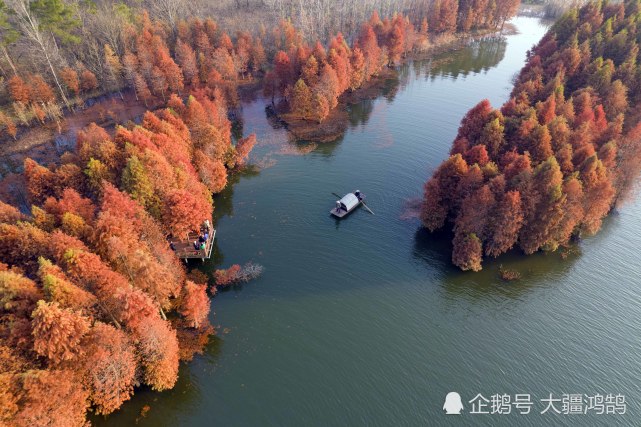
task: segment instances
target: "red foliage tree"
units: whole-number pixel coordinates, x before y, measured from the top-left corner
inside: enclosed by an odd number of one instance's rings
[[[490,160],[487,150],[485,145],[477,144],[469,149],[465,152],[464,157],[466,161],[469,165],[476,164],[483,166],[487,164]]]
[[[80,75],[80,87],[83,92],[89,92],[94,90],[98,88],[98,81],[94,73],[84,68]]]
[[[18,221],[23,219],[23,216],[18,209],[10,205],[5,203],[0,200],[0,223],[7,223],[12,224]]]
[[[60,199],[56,199],[52,197],[47,198],[44,203],[44,209],[49,213],[55,215],[60,221],[65,213],[73,213],[81,217],[86,223],[93,223],[96,207],[90,199],[83,197],[73,188],[65,188]]]
[[[524,218],[521,206],[521,199],[518,191],[508,191],[498,204],[496,209],[491,218],[492,224],[491,226],[492,230],[485,249],[487,255],[495,257],[509,250],[516,244],[521,226]]]
[[[277,87],[280,93],[284,93],[285,88],[289,85],[293,83],[294,73],[292,66],[291,61],[287,53],[283,51],[279,51],[274,58],[274,68],[275,76],[277,80]]]
[[[540,108],[538,113],[539,117],[539,120],[542,125],[546,125],[550,123],[556,116],[556,98],[551,94],[545,102],[540,104]]]
[[[451,32],[455,31],[456,27],[458,10],[458,1],[454,0],[436,0],[430,5],[429,16],[431,19],[429,22],[429,26],[435,33]]]
[[[33,313],[33,323],[34,349],[39,355],[47,357],[51,363],[56,364],[73,360],[83,354],[84,350],[80,344],[89,329],[89,320],[74,311],[60,308],[57,303],[47,303],[39,301]]]
[[[206,324],[208,315],[210,311],[210,301],[207,292],[207,286],[204,284],[197,284],[188,280],[183,288],[182,301],[179,311],[184,316],[191,327],[198,328]]]
[[[472,146],[479,142],[484,128],[489,119],[492,112],[492,108],[488,100],[485,99],[468,111],[463,119],[459,128],[457,138],[466,137]]]
[[[342,93],[349,88],[350,82],[351,69],[350,65],[349,58],[344,56],[337,51],[331,48],[329,55],[329,63],[334,70],[336,74],[338,81],[338,94]]]
[[[156,317],[146,317],[138,326],[135,331],[138,343],[138,349],[141,359],[141,363],[144,368],[143,376],[144,382],[154,390],[160,391],[172,388],[177,380],[179,359],[179,351],[176,331],[170,328],[169,323]]]
[[[365,60],[364,68],[365,80],[368,80],[372,75],[376,75],[380,69],[382,52],[378,44],[376,35],[371,25],[366,24],[362,26],[358,39],[358,46],[362,49]]]
[[[199,176],[202,181],[212,193],[219,193],[224,189],[227,183],[227,171],[224,164],[219,160],[215,160],[208,156],[202,150],[196,150],[194,154],[194,163],[198,171]]]
[[[69,67],[66,67],[61,70],[60,75],[64,83],[67,88],[73,95],[77,95],[80,91],[80,81],[77,72],[73,69]]]
[[[389,55],[389,60],[391,64],[396,64],[400,62],[401,57],[404,53],[405,37],[403,27],[403,21],[399,14],[397,17],[401,19],[395,19],[392,29],[388,37],[387,43]]]
[[[350,78],[349,89],[354,90],[361,86],[365,80],[365,58],[363,52],[357,45],[352,51],[352,55],[350,59],[351,74]]]
[[[24,171],[28,193],[31,199],[36,202],[41,202],[47,197],[56,195],[59,191],[58,184],[55,179],[55,174],[50,170],[40,165],[28,157],[24,162]]]
[[[8,80],[9,93],[11,97],[14,102],[20,102],[27,105],[31,100],[31,94],[29,86],[27,86],[22,78],[16,75],[12,77]]]
[[[184,76],[184,79],[187,84],[191,84],[198,75],[198,68],[196,56],[194,50],[186,43],[181,40],[178,40],[176,46],[176,58]]]
[[[563,198],[562,189],[562,173],[556,158],[552,157],[536,167],[532,178],[533,190],[529,195],[535,208],[526,210],[526,220],[519,238],[521,248],[528,254],[532,253],[549,245],[551,249],[556,249],[556,242],[552,239],[554,226],[561,220],[563,214],[562,209]]]
[[[319,67],[318,62],[314,56],[311,54],[303,66],[301,72],[301,77],[308,87],[314,86],[318,81],[319,75],[318,77]]]
[[[163,212],[163,222],[167,227],[170,232],[176,236],[185,236],[188,232],[199,229],[201,223],[206,219],[211,218],[212,212],[212,206],[208,199],[200,194],[195,194],[191,191],[177,189],[171,191],[168,195]]]
[[[19,384],[18,403],[20,407],[12,421],[15,425],[34,426],[48,425],[55,426],[73,426],[85,424],[85,414],[89,406],[87,391],[78,385],[74,371],[68,370],[64,371],[50,370],[31,370],[16,376],[15,381]]]
[[[15,140],[17,135],[18,129],[14,120],[8,115],[0,111],[0,131],[4,131]]]
[[[87,355],[83,361],[85,373],[83,381],[90,393],[90,401],[95,405],[97,414],[106,415],[116,410],[127,400],[132,396],[136,381],[136,359],[135,350],[124,332],[104,323],[96,322],[86,338]]]
[[[139,74],[135,73],[133,77],[133,83],[134,89],[136,93],[136,96],[140,99],[147,105],[148,101],[151,99],[152,95],[150,90],[144,78]]]
[[[340,84],[336,72],[329,64],[325,64],[322,69],[319,82],[317,87],[318,93],[322,95],[327,101],[331,110],[336,107],[338,103],[338,98],[340,94]]]
[[[245,164],[249,154],[253,148],[256,143],[256,135],[251,133],[248,137],[240,139],[235,146],[236,150],[236,155],[235,162],[237,166],[241,166]]]
[[[242,268],[239,264],[235,264],[227,269],[222,269],[216,270],[214,274],[216,283],[216,285],[223,286],[228,286],[238,281]]]

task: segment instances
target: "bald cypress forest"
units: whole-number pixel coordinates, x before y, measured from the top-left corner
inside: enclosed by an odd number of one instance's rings
[[[463,270],[480,271],[484,257],[495,257],[517,247],[526,254],[542,251],[554,251],[578,238],[598,232],[605,216],[617,205],[627,200],[634,189],[641,162],[641,127],[639,109],[641,98],[639,55],[641,4],[637,1],[614,3],[599,1],[569,11],[554,24],[543,38],[528,54],[527,62],[516,80],[510,99],[499,109],[494,109],[486,99],[470,109],[462,120],[448,159],[442,163],[426,183],[421,218],[424,226],[431,231],[450,226],[454,234],[452,262]]]
[[[246,168],[258,137],[236,126],[242,116],[242,97],[263,96],[282,122],[300,121],[311,127],[327,123],[345,100],[417,55],[468,37],[500,34],[519,8],[519,0],[421,0],[345,2],[312,1],[305,7],[294,1],[224,1],[214,5],[198,1],[142,1],[0,0],[0,143],[7,153],[22,149],[41,130],[56,138],[73,130],[71,147],[40,162],[28,157],[0,180],[0,426],[83,426],[90,417],[112,415],[141,388],[161,392],[177,386],[180,366],[202,352],[216,330],[210,321],[217,291],[259,276],[264,268],[250,262],[207,273],[186,267],[168,242],[215,222],[215,201]],[[607,215],[634,195],[641,163],[641,83],[641,0],[614,2],[599,0],[566,11],[527,54],[526,64],[516,77],[509,100],[499,108],[482,99],[463,116],[448,156],[426,181],[420,209],[420,225],[431,232],[442,230],[452,233],[452,263],[462,270],[480,271],[485,259],[516,251],[528,254],[557,251],[599,231]],[[106,100],[131,116],[104,109],[99,120],[79,120],[79,130],[69,124]]]

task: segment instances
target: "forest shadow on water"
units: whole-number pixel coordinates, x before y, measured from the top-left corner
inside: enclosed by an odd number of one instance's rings
[[[570,273],[582,254],[579,243],[566,248],[560,248],[554,252],[539,252],[526,257],[520,249],[515,248],[497,258],[485,257],[482,271],[476,272],[463,272],[451,263],[453,233],[449,231],[430,232],[421,226],[415,233],[412,254],[419,266],[438,280],[447,298],[462,298],[472,301],[498,297],[509,299],[521,299],[534,289],[544,287],[552,287]],[[502,269],[519,273],[520,277],[514,280],[506,280],[501,277]]]

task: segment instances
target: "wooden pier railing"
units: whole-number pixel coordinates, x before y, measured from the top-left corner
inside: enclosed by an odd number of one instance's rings
[[[212,226],[209,226],[208,231],[208,237],[205,242],[205,249],[196,249],[194,245],[195,240],[197,242],[200,235],[197,233],[189,233],[187,239],[181,240],[174,238],[170,238],[170,245],[178,257],[184,259],[186,263],[188,259],[202,259],[202,261],[211,257],[216,231]]]

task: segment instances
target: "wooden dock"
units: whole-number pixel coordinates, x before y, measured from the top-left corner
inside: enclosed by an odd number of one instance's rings
[[[190,259],[197,259],[199,258],[203,261],[211,257],[213,250],[214,242],[216,231],[211,225],[209,228],[209,236],[205,244],[205,249],[195,249],[194,245],[194,241],[197,241],[199,237],[199,233],[189,233],[185,240],[170,239],[170,245],[178,257],[185,260],[186,263]]]

